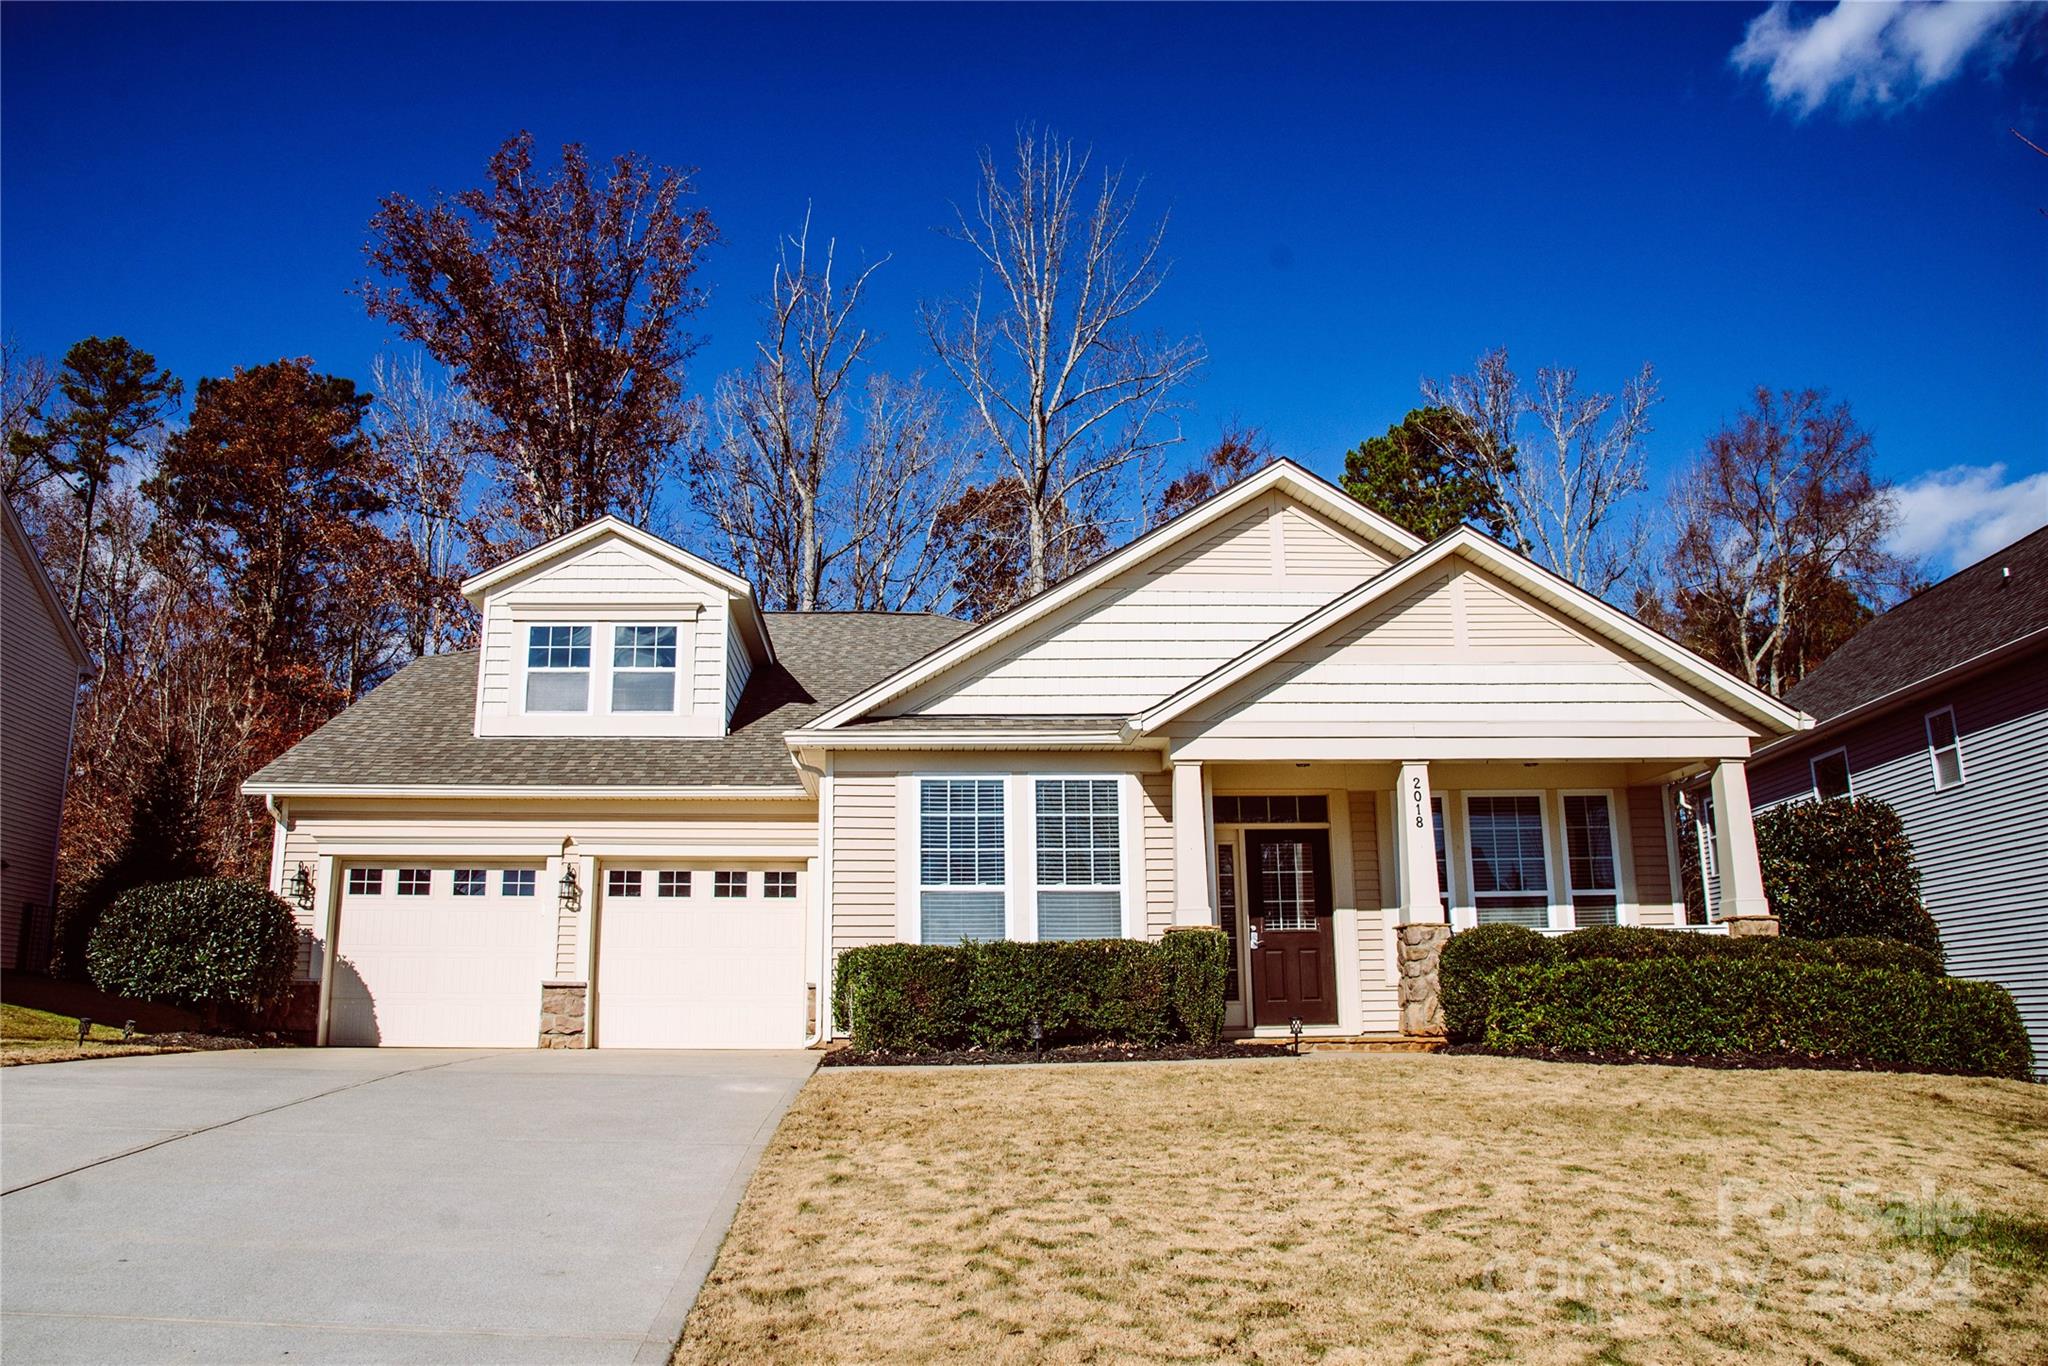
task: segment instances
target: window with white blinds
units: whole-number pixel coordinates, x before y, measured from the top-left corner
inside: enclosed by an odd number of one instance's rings
[[[919,897],[921,941],[928,944],[956,944],[966,940],[991,940],[1004,938],[1006,889],[1004,781],[1000,778],[926,778],[919,781]]]
[[[1035,783],[1035,818],[1038,939],[1067,940],[1121,937],[1123,918],[1120,812],[1116,778],[1045,778]]]
[[[1474,906],[1479,923],[1513,923],[1535,928],[1547,928],[1549,899],[1541,798],[1536,795],[1468,796],[1466,811]]]

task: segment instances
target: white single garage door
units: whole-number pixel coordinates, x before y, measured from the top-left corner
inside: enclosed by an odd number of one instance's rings
[[[343,866],[329,1032],[330,1044],[469,1047],[533,1047],[538,1043],[540,983],[547,974],[554,930],[551,899],[539,896],[541,877],[537,866],[431,864],[390,859]]]
[[[798,1047],[805,1042],[804,874],[796,868],[741,864],[607,863],[602,870],[596,982],[596,1046],[603,1048],[733,1048]]]

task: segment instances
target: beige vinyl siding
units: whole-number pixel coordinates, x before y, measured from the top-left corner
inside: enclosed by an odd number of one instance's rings
[[[1634,874],[1635,898],[1641,924],[1666,925],[1676,922],[1674,882],[1665,822],[1662,788],[1655,786],[1628,787],[1624,800],[1627,835]]]
[[[724,636],[724,660],[725,678],[723,699],[725,727],[729,731],[732,719],[750,673],[750,661],[746,647],[740,637],[737,620],[730,611],[720,608],[725,619]]]
[[[833,778],[832,903],[830,910],[833,953],[864,945],[893,942],[897,939],[899,854],[898,782],[895,773],[838,774]]]
[[[1173,869],[1172,782],[1170,772],[1140,774],[1140,806],[1142,817],[1143,880],[1147,937],[1157,940],[1176,922],[1176,909]]]
[[[1500,605],[1531,615],[1539,609],[1506,597],[1478,571],[1465,571],[1418,587],[1356,627],[1344,627],[1289,654],[1194,718],[1168,728],[1171,735],[1285,741],[1306,737],[1487,738],[1541,736],[1727,740],[1747,737],[1752,732],[1618,651],[1557,622],[1509,624]],[[1476,603],[1485,622],[1476,624],[1471,611]]]
[[[33,905],[45,914],[50,901],[80,670],[59,623],[50,616],[35,577],[41,573],[10,529],[0,535],[5,547],[0,590],[0,859],[0,963],[15,965],[25,907]]]
[[[1467,639],[1473,648],[1515,651],[1521,657],[1543,657],[1555,651],[1569,657],[1582,657],[1592,641],[1547,614],[1544,609],[1479,573],[1461,574]]]
[[[1386,982],[1386,939],[1390,908],[1381,906],[1381,871],[1379,858],[1376,793],[1352,789],[1348,794],[1353,891],[1356,908],[1358,978],[1360,1001],[1360,1031],[1364,1033],[1399,1033],[1398,989]]]
[[[319,869],[318,841],[312,830],[295,821],[291,829],[278,831],[274,825],[274,839],[282,839],[283,851],[279,869],[279,885],[274,889],[289,905],[300,932],[299,952],[294,977],[299,981],[311,980],[316,972],[315,947],[323,930],[319,922],[320,914],[317,884]],[[301,906],[291,890],[300,864],[305,866],[307,877],[316,884],[315,902],[311,908]]]
[[[1115,714],[1136,711],[1161,700],[1378,572],[1387,562],[1384,556],[1337,527],[1271,497],[1156,562],[1133,567],[985,658],[971,659],[905,698],[895,713],[941,715]],[[1287,558],[1291,544],[1304,561],[1299,569]]]

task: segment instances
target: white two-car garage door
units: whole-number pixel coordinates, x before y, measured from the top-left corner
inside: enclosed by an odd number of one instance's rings
[[[596,980],[596,1045],[601,1048],[730,1048],[801,1047],[806,1035],[806,978],[804,968],[804,875],[796,869],[709,863],[607,863],[602,869]]]
[[[333,1044],[468,1047],[533,1047],[537,1041],[541,985],[553,950],[555,899],[542,896],[538,866],[478,866],[386,861],[343,866],[334,976],[331,991],[329,1041]]]

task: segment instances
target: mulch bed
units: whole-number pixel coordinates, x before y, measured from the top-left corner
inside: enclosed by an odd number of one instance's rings
[[[1741,1052],[1706,1055],[1638,1053],[1620,1050],[1575,1051],[1544,1049],[1497,1050],[1474,1044],[1461,1044],[1440,1050],[1446,1055],[1515,1057],[1544,1062],[1616,1066],[1639,1065],[1678,1066],[1717,1070],[1751,1070],[1788,1069],[1924,1075],[1978,1075],[1896,1062],[1799,1054]]]
[[[941,1066],[968,1065],[1024,1065],[1046,1063],[1169,1062],[1284,1057],[1293,1056],[1285,1046],[1200,1045],[1186,1044],[1147,1046],[1113,1043],[1099,1043],[1049,1048],[1042,1052],[966,1049],[924,1053],[866,1052],[844,1049],[824,1053],[820,1066],[834,1067]]]

